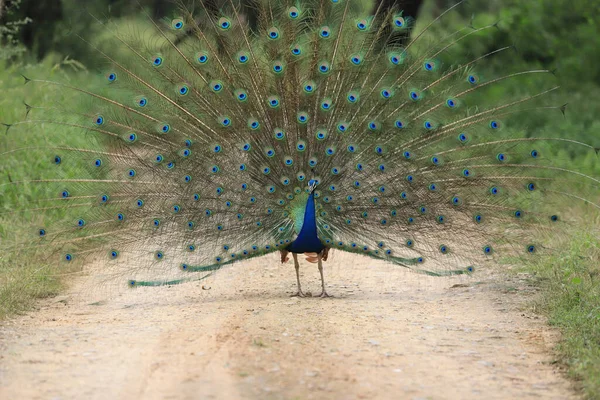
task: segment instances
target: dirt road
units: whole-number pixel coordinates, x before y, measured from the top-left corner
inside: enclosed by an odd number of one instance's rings
[[[236,265],[203,282],[171,287],[133,289],[104,301],[89,303],[87,281],[76,282],[69,294],[42,302],[38,311],[0,326],[0,399],[535,399],[575,399],[569,384],[551,363],[550,348],[555,338],[542,321],[521,308],[532,291],[524,281],[501,279],[492,273],[480,273],[470,277],[434,278],[413,274],[384,263],[335,255],[325,266],[328,292],[336,298],[288,298],[296,286],[292,264],[278,265],[276,255]],[[305,290],[319,293],[318,269],[303,260],[301,268]]]

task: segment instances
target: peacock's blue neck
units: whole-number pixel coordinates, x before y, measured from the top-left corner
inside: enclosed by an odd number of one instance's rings
[[[317,234],[316,214],[314,196],[314,191],[311,191],[306,204],[303,223],[302,227],[297,237],[291,244],[287,246],[287,250],[293,253],[298,253],[313,252],[320,253],[325,247],[321,242]]]

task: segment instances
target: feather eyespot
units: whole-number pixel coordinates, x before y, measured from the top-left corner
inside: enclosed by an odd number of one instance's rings
[[[188,86],[184,85],[183,85],[178,88],[178,93],[183,96],[188,94],[189,90]]]
[[[275,28],[277,27],[273,27],[269,29],[267,33],[269,39],[274,40],[279,39],[280,35],[279,29]]]
[[[231,118],[230,118],[227,116],[221,116],[218,121],[224,127],[229,127],[231,124]]]
[[[300,124],[304,124],[307,123],[309,116],[308,118],[308,113],[304,112],[299,112],[297,115],[297,120]]]
[[[159,56],[158,56],[154,58],[153,58],[152,62],[153,66],[157,67],[162,65],[163,61],[163,58]]]
[[[366,19],[363,19],[356,21],[356,27],[359,31],[363,31],[367,30],[368,26],[369,25],[367,20]]]
[[[393,26],[397,29],[400,28],[404,28],[406,24],[406,22],[404,18],[400,16],[395,16],[392,21]]]
[[[276,128],[274,131],[274,135],[277,140],[283,140],[285,137],[285,132],[279,128]]]
[[[298,18],[300,14],[300,10],[296,7],[290,7],[288,10],[288,14],[289,18],[293,19],[297,19]]]
[[[362,63],[363,59],[361,55],[355,54],[357,55],[352,55],[350,58],[351,63],[358,66],[359,65]]]
[[[205,64],[208,62],[209,58],[207,53],[205,52],[200,52],[196,54],[196,58],[197,62],[201,64]]]
[[[237,59],[240,64],[245,64],[247,63],[249,59],[249,55],[244,51],[242,51],[237,54]]]
[[[523,216],[523,212],[520,210],[516,210],[514,213],[515,218],[521,218]]]
[[[173,20],[171,25],[173,29],[180,30],[184,27],[184,23],[182,19],[178,18]]]
[[[292,55],[297,56],[301,55],[302,51],[302,49],[300,45],[294,45],[291,49],[291,51]]]
[[[380,94],[383,99],[388,99],[392,97],[393,95],[393,94],[392,90],[388,89],[389,88],[385,88],[380,91]]]
[[[215,80],[210,82],[210,86],[212,91],[216,93],[217,93],[221,92],[223,88],[223,84],[221,81]]]
[[[283,62],[279,61],[276,61],[273,63],[272,70],[275,74],[281,74],[284,70],[284,66]]]
[[[329,27],[327,26],[322,26],[319,32],[320,37],[325,39],[330,37],[331,35],[331,31]]]
[[[275,108],[279,107],[280,103],[279,97],[277,96],[269,96],[267,100],[269,107],[274,108]]]
[[[390,63],[394,66],[396,66],[401,65],[404,61],[406,57],[406,53],[403,51],[399,53],[393,52],[388,55],[388,59]]]
[[[309,94],[314,92],[316,86],[314,82],[313,81],[309,81],[305,83],[303,87],[304,92]]]
[[[330,72],[330,65],[328,62],[324,61],[318,64],[318,72],[322,74],[326,74]]]
[[[221,17],[218,22],[218,25],[220,29],[224,30],[228,30],[231,26],[231,22],[228,18],[224,17]]]
[[[253,118],[250,118],[247,123],[248,127],[252,130],[257,130],[260,126],[260,125],[259,121]],[[246,149],[249,150],[249,149],[250,148]]]
[[[348,102],[353,104],[359,101],[359,96],[358,92],[352,91],[348,93],[347,98]]]

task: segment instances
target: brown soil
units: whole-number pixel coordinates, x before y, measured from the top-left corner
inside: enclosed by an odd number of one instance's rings
[[[551,348],[556,336],[542,321],[522,307],[534,290],[522,279],[507,279],[492,273],[481,272],[470,277],[433,278],[410,273],[397,267],[363,258],[335,254],[325,265],[327,289],[336,298],[288,298],[295,288],[293,264],[278,265],[277,255],[238,264],[202,282],[170,287],[132,289],[98,302],[89,300],[89,279],[79,279],[68,294],[41,302],[39,310],[0,325],[0,399],[539,399],[567,399],[575,397],[568,382],[552,363]],[[320,292],[317,266],[300,261],[305,291]]]

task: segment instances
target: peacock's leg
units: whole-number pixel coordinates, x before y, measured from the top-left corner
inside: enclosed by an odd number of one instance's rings
[[[322,298],[328,297],[332,297],[326,293],[323,271],[322,261],[324,252],[322,252],[318,254],[318,268],[320,273],[322,285],[322,293],[318,296]]]
[[[296,253],[292,253],[294,261],[295,271],[296,269],[297,285],[298,289],[297,293],[293,294],[292,297],[305,297],[305,296],[301,289],[301,286],[299,274],[299,265],[298,258]]]

